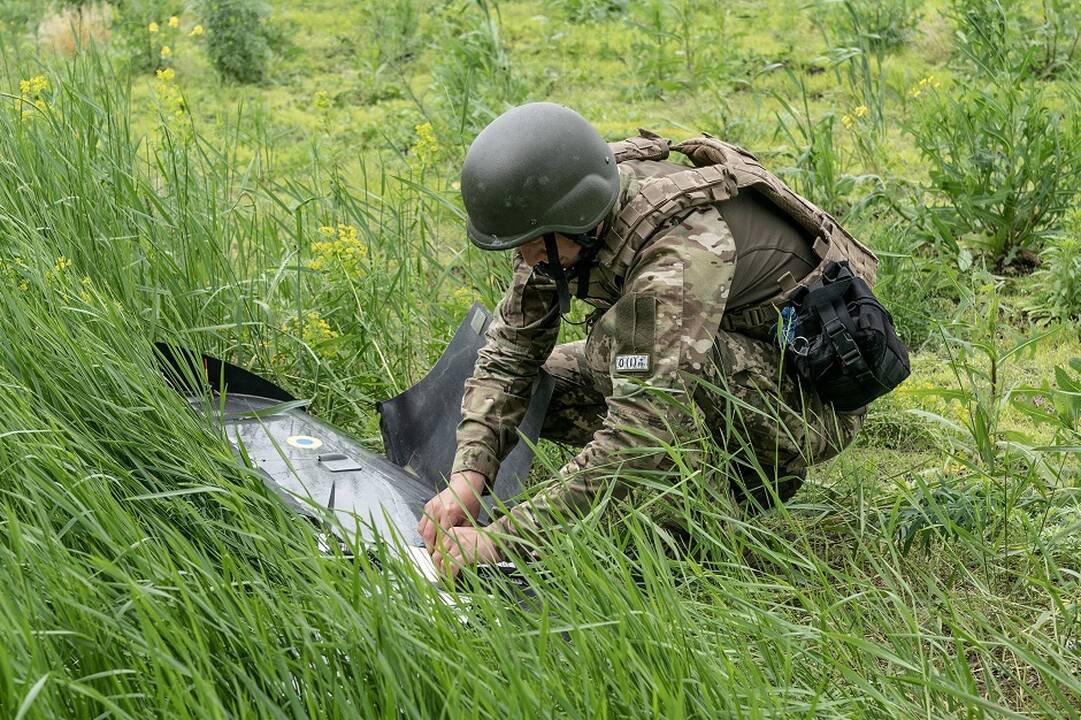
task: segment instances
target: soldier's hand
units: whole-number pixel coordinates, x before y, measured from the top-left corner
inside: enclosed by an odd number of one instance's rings
[[[464,566],[471,566],[480,563],[494,563],[500,559],[500,553],[493,540],[486,530],[472,527],[455,527],[442,534],[432,557],[436,569],[448,579],[454,579]]]
[[[476,472],[467,470],[452,475],[447,487],[427,503],[423,510],[423,516],[418,525],[417,529],[423,540],[429,553],[434,553],[439,533],[455,527],[470,525],[479,514],[481,507],[481,495],[486,482],[484,476]]]

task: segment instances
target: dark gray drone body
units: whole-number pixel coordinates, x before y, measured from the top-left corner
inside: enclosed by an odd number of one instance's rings
[[[337,531],[351,544],[383,538],[389,542],[417,545],[423,544],[415,529],[423,506],[432,495],[428,487],[411,473],[366,449],[332,426],[317,420],[300,408],[291,408],[279,413],[273,409],[284,404],[277,400],[229,392],[211,412],[222,410],[221,422],[225,434],[239,455],[245,456],[264,477],[264,482],[293,509]],[[194,399],[193,408],[204,412],[203,399]]]
[[[186,395],[194,411],[216,418],[239,456],[246,459],[262,474],[265,484],[297,512],[334,531],[351,546],[382,540],[392,546],[418,547],[424,545],[416,530],[425,503],[443,487],[452,462],[464,383],[471,374],[491,316],[475,304],[433,370],[412,388],[379,406],[384,443],[391,460],[366,449],[344,432],[311,416],[288,392],[249,372],[207,356],[200,357],[171,346],[159,345],[169,380]],[[521,441],[504,463],[495,484],[495,496],[505,501],[518,492],[528,473],[533,456],[528,443]],[[552,390],[552,378],[541,372],[528,412],[520,430],[532,442],[536,441]]]

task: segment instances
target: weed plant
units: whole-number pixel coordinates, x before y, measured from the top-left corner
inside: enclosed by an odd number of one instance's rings
[[[936,532],[955,538],[965,534],[978,543],[986,543],[983,572],[989,576],[1004,569],[992,565],[986,553],[997,552],[1001,558],[1014,555],[1028,544],[1041,547],[1039,552],[1061,557],[1073,544],[1065,543],[1061,528],[1062,518],[1070,516],[1077,496],[1077,456],[1071,457],[1078,428],[1077,402],[1072,393],[1078,382],[1065,368],[1056,369],[1057,388],[1041,388],[1047,410],[1033,403],[1037,390],[1018,383],[1007,383],[1006,367],[1054,335],[1054,330],[1027,335],[1012,333],[1005,344],[996,336],[1003,332],[998,320],[1000,306],[991,299],[974,322],[958,324],[945,337],[956,385],[930,391],[954,402],[961,411],[950,417],[935,413],[919,412],[942,428],[950,443],[953,477],[940,479],[933,485],[921,485],[918,503],[922,510],[911,510],[904,543],[909,546],[917,535]],[[1053,442],[1042,446],[1031,435],[1005,427],[1004,416],[1013,407],[1054,429]],[[1051,533],[1046,532],[1050,525],[1059,526]],[[1011,561],[1007,571],[1018,567]]]
[[[169,25],[167,18],[174,16],[182,10],[177,4],[158,0],[126,0],[117,4],[113,12],[110,25],[115,39],[112,45],[135,72],[150,73],[167,65],[168,58],[162,55],[163,46],[175,50],[178,31]]]
[[[208,36],[207,48],[211,62],[223,80],[241,83],[257,83],[264,79],[270,54],[264,11],[256,0],[206,0],[204,12]]]
[[[681,88],[685,80],[681,78],[679,62],[672,50],[677,35],[669,28],[668,15],[669,3],[664,0],[653,0],[641,7],[635,18],[627,20],[637,31],[630,55],[632,59],[632,86],[637,97],[658,98]]]
[[[521,76],[512,65],[501,36],[501,19],[498,3],[490,0],[474,0],[467,3],[448,3],[443,7],[441,16],[444,21],[444,54],[434,73],[441,92],[447,125],[455,128],[462,145],[507,106],[518,104],[526,98],[528,91]]]
[[[828,36],[832,34],[832,41],[846,47],[869,47],[875,50],[891,50],[900,47],[913,35],[922,15],[923,0],[821,0],[811,5],[814,21]]]
[[[551,5],[556,8],[571,22],[594,22],[620,16],[628,12],[629,0],[552,0]]]
[[[1081,321],[1081,212],[1074,210],[1068,217],[1063,232],[1049,242],[1041,255],[1041,266],[1033,273],[1034,297],[1026,304],[1026,308],[1034,318],[1041,320]]]
[[[842,149],[836,144],[835,135],[836,114],[828,112],[816,118],[811,109],[809,92],[802,77],[789,70],[786,75],[799,97],[795,103],[789,101],[785,95],[775,91],[775,97],[782,110],[777,113],[777,132],[786,139],[793,165],[777,169],[782,176],[810,200],[821,207],[829,207],[837,215],[842,216],[853,202],[852,197],[861,185],[874,184],[878,179],[872,175],[856,176],[846,171]],[[871,195],[864,195],[863,200],[869,200]]]
[[[890,224],[872,220],[852,224],[872,247],[879,259],[875,293],[891,311],[896,331],[909,348],[919,349],[936,334],[939,327],[956,319],[959,281],[956,264],[946,263],[916,248],[911,227],[906,223],[894,222]]]
[[[971,71],[986,75],[1008,74],[1020,78],[1048,78],[1061,74],[1074,72],[1079,51],[1078,40],[1081,29],[1081,10],[1069,0],[1046,0],[1038,3],[1004,2],[997,0],[951,0],[947,13],[957,29],[957,53]]]
[[[628,81],[629,89],[628,96],[635,98],[660,98],[720,79],[711,75],[723,76],[723,68],[713,47],[723,45],[725,15],[706,17],[706,5],[697,0],[651,0],[623,16],[625,23],[634,30],[634,38],[627,58],[629,66]],[[720,21],[714,32],[707,32],[713,18]]]
[[[369,42],[382,63],[398,64],[407,63],[415,57],[421,40],[418,30],[421,18],[417,0],[394,0],[390,2],[370,2],[369,6],[371,22]]]
[[[1004,83],[926,97],[908,129],[930,166],[929,175],[932,195],[927,204],[916,206],[916,218],[931,241],[954,255],[966,248],[986,252],[993,261],[1003,266],[1012,263],[1019,252],[1039,250],[1048,235],[1057,231],[1064,214],[1073,206],[1081,176],[1081,129],[1076,116],[1053,107],[1049,92],[1038,86]]]

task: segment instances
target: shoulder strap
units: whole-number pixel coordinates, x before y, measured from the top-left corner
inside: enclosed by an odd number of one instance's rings
[[[669,141],[657,134],[645,129],[639,129],[639,136],[628,138],[624,140],[607,144],[614,154],[617,164],[629,160],[664,160],[669,157],[670,149]]]
[[[644,184],[641,190],[618,214],[610,231],[617,241],[613,245],[613,254],[619,254],[626,247],[639,248],[662,226],[696,207],[710,205],[733,197],[738,191],[735,180],[725,167],[719,165],[688,169],[670,175],[654,179]]]
[[[805,279],[779,278],[780,291],[770,299],[754,306],[729,309],[721,323],[725,329],[749,332],[767,328],[776,321],[779,309],[798,291],[819,278],[829,262],[847,260],[853,272],[873,287],[878,259],[837,223],[833,217],[794,191],[768,170],[749,151],[706,134],[673,145],[655,133],[640,128],[640,136],[610,144],[618,162],[629,160],[665,160],[673,149],[687,156],[695,167],[654,179],[643,185],[638,195],[621,210],[611,229],[617,241],[604,251],[613,257],[633,255],[661,227],[695,208],[727,200],[748,188],[755,190],[806,231],[813,240],[813,251],[821,262]]]
[[[761,166],[756,156],[739,146],[721,141],[706,133],[699,137],[691,138],[671,147],[687,156],[695,166],[699,166],[718,164],[731,165],[742,159]]]
[[[791,189],[775,175],[767,170],[753,154],[741,147],[724,142],[706,134],[674,145],[673,149],[686,155],[695,166],[721,164],[731,169],[740,191],[750,187],[754,189],[775,205],[795,222],[806,229],[815,239],[815,252],[823,260],[829,253],[828,245],[839,244],[843,259],[848,259],[854,273],[873,285],[877,261],[874,255],[842,228],[831,215]]]

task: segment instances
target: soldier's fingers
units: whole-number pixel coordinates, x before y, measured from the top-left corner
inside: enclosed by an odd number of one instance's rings
[[[471,514],[465,509],[460,507],[456,507],[445,515],[443,526],[448,528],[453,527],[457,527],[467,525]]]
[[[452,534],[445,531],[437,533],[435,544],[435,552],[439,553],[445,561],[455,549],[456,541]]]
[[[425,515],[418,526],[418,530],[428,552],[432,553],[435,547],[436,534],[435,527],[428,516]]]
[[[441,551],[437,548],[432,555],[432,560],[436,573],[440,575],[444,574],[444,567],[445,563]]]
[[[437,549],[433,555],[433,564],[440,575],[447,579],[454,579],[457,575],[460,564],[443,549]]]
[[[453,579],[458,575],[463,565],[463,560],[460,552],[455,548],[451,548],[443,555],[446,566],[445,574]]]

